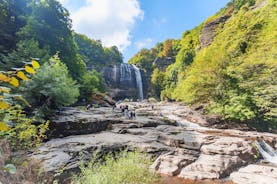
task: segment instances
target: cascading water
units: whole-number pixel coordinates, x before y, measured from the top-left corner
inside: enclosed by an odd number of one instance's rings
[[[139,96],[140,100],[143,100],[144,96],[143,95],[143,89],[142,80],[141,73],[139,69],[140,68],[138,68],[134,65],[131,66],[134,68],[136,79],[137,87],[139,92]]]
[[[132,79],[131,70],[132,66],[128,64],[124,63],[121,63],[120,68],[120,81],[131,81]]]
[[[275,150],[271,147],[264,141],[262,140],[258,140],[260,141],[256,141],[255,143],[259,151],[265,160],[271,163],[277,164],[277,154]]]
[[[127,98],[132,99],[136,98],[142,100],[143,100],[144,97],[143,92],[143,86],[141,73],[139,67],[138,69],[135,65],[131,65],[126,63],[120,63],[122,64],[117,64],[112,66],[104,67],[103,70],[104,78],[107,85],[108,93],[112,98],[117,99],[123,99]]]

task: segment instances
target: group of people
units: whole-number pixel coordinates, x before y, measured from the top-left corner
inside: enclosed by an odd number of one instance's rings
[[[129,110],[129,106],[127,105],[120,105],[119,107],[120,109],[120,113],[124,116],[129,119],[133,119],[137,117],[136,116],[135,110]],[[89,110],[93,107],[92,104],[87,104],[86,107],[87,110]],[[115,110],[117,107],[115,103],[112,108],[112,111],[115,112]]]
[[[127,105],[120,105],[120,108],[119,106],[121,114],[128,118],[129,119],[134,119],[136,116],[135,109],[134,111],[130,110],[129,111],[129,106]],[[115,105],[113,108],[113,111],[116,107]]]

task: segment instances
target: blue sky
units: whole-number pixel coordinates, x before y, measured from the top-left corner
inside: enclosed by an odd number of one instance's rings
[[[161,42],[169,38],[180,38],[183,32],[191,29],[198,25],[207,18],[215,13],[227,4],[231,0],[59,0],[70,12],[73,23],[73,28],[76,32],[85,34],[94,39],[100,39],[105,46],[117,45],[123,53],[125,63],[142,48],[152,48],[157,42]]]

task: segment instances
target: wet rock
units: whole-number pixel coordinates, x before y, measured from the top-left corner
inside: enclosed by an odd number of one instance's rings
[[[277,166],[269,165],[256,165],[252,164],[245,167],[238,170],[238,171],[231,174],[230,177],[235,184],[276,184],[277,182]]]

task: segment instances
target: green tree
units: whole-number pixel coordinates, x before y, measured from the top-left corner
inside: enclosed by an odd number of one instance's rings
[[[67,106],[73,104],[77,99],[79,95],[79,91],[78,86],[74,80],[70,76],[66,65],[61,62],[57,55],[55,55],[47,62],[43,64],[43,65],[32,78],[26,82],[21,89],[25,97],[29,102],[32,106],[32,108],[37,108],[43,113],[47,113],[47,111],[52,109],[56,109],[62,106]]]
[[[160,99],[161,92],[163,89],[164,85],[164,81],[165,77],[163,72],[159,71],[156,67],[156,69],[154,69],[151,79],[151,84],[152,84],[155,96]]]
[[[130,64],[134,64],[138,67],[146,72],[151,75],[151,74],[153,70],[153,63],[156,57],[157,57],[157,53],[155,49],[147,50],[149,49],[142,49],[132,58],[127,62]]]
[[[28,0],[19,0],[21,1],[13,0],[1,0],[0,3],[0,28],[1,26],[0,33],[0,38],[1,36],[0,43],[0,54],[6,54],[12,50],[15,49],[18,38],[16,34],[19,30],[20,28],[24,26],[26,22],[25,22],[24,18],[27,10],[28,10],[27,5]]]
[[[50,56],[49,55],[49,49],[47,48],[41,49],[38,42],[32,39],[30,40],[23,40],[19,41],[16,45],[16,49],[10,52],[6,55],[3,55],[2,58],[2,62],[3,66],[1,68],[4,70],[6,70],[10,68],[16,68],[21,66],[23,61],[29,60],[31,58],[40,58],[40,63],[42,63],[48,60],[49,60]]]
[[[109,65],[111,63],[113,64],[117,63],[121,63],[123,62],[123,58],[122,55],[116,46],[113,46],[109,48],[104,48],[105,57],[106,61]]]
[[[30,40],[32,39],[38,41],[40,47],[45,49],[45,47],[49,48],[49,55],[53,55],[58,52],[60,56],[62,62],[64,62],[67,66],[71,75],[75,79],[80,79],[80,78],[85,70],[85,65],[80,57],[77,53],[77,48],[74,42],[71,27],[71,21],[69,16],[69,12],[56,0],[35,0],[30,3],[31,13],[27,18],[27,24],[20,30],[19,35],[21,40]]]
[[[94,70],[92,71],[90,71],[86,72],[82,78],[81,84],[80,87],[80,98],[84,98],[88,100],[93,94],[100,92],[104,92],[105,90],[104,85],[103,83],[101,74]]]

